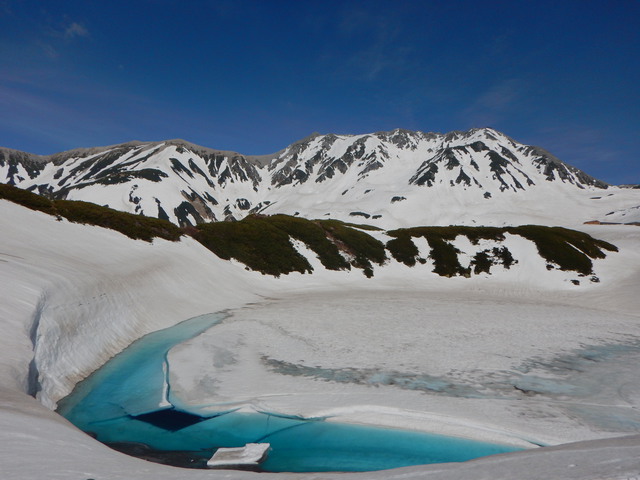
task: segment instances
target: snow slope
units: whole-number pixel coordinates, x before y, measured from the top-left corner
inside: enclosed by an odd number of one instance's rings
[[[603,412],[633,414],[640,399],[636,369],[619,370],[618,357],[592,362],[598,367],[575,379],[583,364],[567,373],[546,367],[566,362],[581,344],[601,346],[629,344],[639,335],[637,286],[640,279],[640,233],[635,227],[590,226],[588,232],[620,246],[621,252],[598,261],[597,268],[603,282],[572,290],[561,277],[552,282],[531,274],[538,266],[489,277],[440,279],[427,268],[409,269],[392,261],[370,281],[357,272],[320,271],[313,275],[292,274],[277,280],[244,270],[243,266],[220,260],[193,240],[141,242],[104,229],[68,223],[0,200],[0,316],[4,333],[0,338],[0,464],[3,478],[19,479],[46,478],[154,479],[173,478],[256,478],[252,473],[180,471],[126,457],[102,446],[47,409],[70,390],[73,384],[138,336],[198,314],[229,309],[232,315],[220,327],[172,351],[172,375],[189,359],[221,380],[219,392],[196,386],[197,378],[182,371],[177,380],[186,400],[216,403],[222,397],[253,408],[267,407],[306,414],[332,415],[342,420],[426,429],[482,438],[507,437],[554,442],[596,437],[602,440],[485,459],[460,465],[439,465],[351,476],[361,478],[514,478],[558,478],[577,479],[628,478],[640,473],[640,439],[601,439],[631,432],[609,421]],[[386,384],[383,377],[413,380],[408,374],[423,373],[428,381],[451,377],[456,371],[459,386],[510,388],[515,395],[500,399],[403,389]],[[318,378],[318,366],[324,375],[351,369],[369,375],[369,382],[338,384]],[[233,347],[237,360],[228,370],[206,364],[213,350]],[[37,401],[27,395],[33,344],[42,388]],[[588,382],[584,397],[553,391],[555,377],[579,387]],[[277,374],[278,361],[311,368],[309,377]],[[529,368],[519,372],[519,394],[502,374],[516,366]],[[533,324],[532,334],[511,344],[503,340]],[[605,379],[620,391],[593,389],[594,378],[597,384]],[[404,319],[388,319],[396,312],[406,312]],[[322,478],[350,477],[338,474],[322,474]],[[534,385],[544,375],[548,383]],[[397,343],[388,344],[391,332]],[[306,478],[280,474],[276,477]]]
[[[2,350],[9,353],[10,362],[2,362],[2,385],[26,391],[33,344],[42,388],[39,397],[46,406],[53,407],[58,399],[67,394],[73,385],[135,339],[150,331],[165,327],[191,316],[241,305],[256,298],[260,290],[255,279],[247,278],[244,271],[216,257],[195,241],[187,239],[177,243],[156,239],[153,244],[132,240],[114,231],[60,221],[53,217],[29,210],[2,200],[0,258],[3,290],[0,312],[9,329],[25,334],[17,339],[9,336],[0,339]]]

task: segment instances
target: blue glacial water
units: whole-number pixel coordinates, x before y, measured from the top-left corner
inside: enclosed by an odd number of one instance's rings
[[[167,354],[172,347],[196,336],[214,326],[224,318],[224,314],[209,314],[187,320],[173,327],[149,334],[135,342],[78,385],[71,394],[59,403],[58,412],[84,431],[93,435],[100,441],[141,457],[182,466],[202,467],[218,447],[237,447],[254,442],[269,442],[272,449],[266,462],[261,465],[262,470],[274,472],[353,471],[369,471],[421,464],[463,461],[483,456],[519,450],[515,447],[410,431],[334,423],[316,419],[305,419],[272,413],[246,413],[232,410],[208,414],[175,405],[184,405],[172,396],[168,376]]]

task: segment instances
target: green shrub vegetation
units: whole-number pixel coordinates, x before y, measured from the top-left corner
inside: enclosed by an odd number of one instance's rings
[[[444,276],[469,275],[471,270],[463,267],[459,262],[456,249],[450,242],[460,235],[468,237],[472,244],[478,244],[480,239],[503,241],[506,233],[521,236],[535,243],[538,252],[548,263],[566,271],[573,271],[585,275],[593,274],[593,259],[606,257],[603,250],[618,251],[615,246],[601,240],[595,239],[588,234],[560,227],[551,227],[531,225],[512,227],[474,227],[460,226],[438,227],[419,227],[389,231],[388,235],[395,237],[386,244],[387,248],[396,260],[412,267],[418,259],[418,251],[412,239],[422,237],[427,240],[431,249],[430,257],[434,260],[434,272]],[[488,250],[476,253],[471,263],[475,273],[488,272],[493,263]],[[515,261],[506,247],[496,248],[491,251],[494,258],[499,258],[505,267],[509,268]]]
[[[373,267],[372,262],[381,265],[387,260],[387,258],[384,244],[366,233],[353,228],[342,222],[335,220],[317,220],[316,223],[320,225],[325,231],[330,239],[343,251],[353,258],[351,264],[355,267],[362,268],[367,277],[373,276]]]
[[[201,224],[196,227],[195,238],[221,258],[227,259],[234,258],[254,270],[277,276],[297,271],[303,273],[312,271],[310,264],[291,244],[289,237],[299,240],[316,253],[324,267],[331,270],[348,269],[352,266],[363,269],[364,273],[370,277],[373,273],[371,261],[381,264],[386,258],[383,244],[363,232],[351,228],[340,222],[328,220],[312,221],[302,218],[283,215],[265,216],[251,215],[238,222],[224,222]],[[355,259],[350,264],[341,253],[342,252]]]
[[[223,259],[229,259],[233,258],[244,264],[251,269],[275,276],[286,274],[296,271],[303,273],[312,271],[311,266],[305,258],[297,252],[290,242],[287,232],[276,226],[267,217],[249,216],[238,222],[222,222],[199,224],[193,235],[199,242]]]
[[[405,264],[406,265],[411,267],[415,265],[420,251],[412,240],[411,235],[406,235],[399,235],[387,242],[387,248],[396,260]]]
[[[395,237],[387,243],[387,248],[395,259],[412,267],[418,259],[418,251],[412,239],[421,237],[426,239],[431,249],[430,256],[434,263],[434,272],[440,275],[449,277],[458,275],[469,276],[471,272],[470,268],[462,267],[458,259],[458,251],[450,242],[460,235],[468,237],[472,244],[477,244],[480,239],[489,239],[499,241],[504,239],[504,230],[496,227],[483,227],[450,226],[446,227],[418,227],[389,231],[388,235]],[[484,270],[486,265],[475,266]],[[476,260],[482,262],[482,257]]]
[[[425,237],[431,248],[430,256],[434,262],[434,268],[433,272],[439,275],[450,277],[458,275],[469,277],[470,273],[469,268],[465,268],[459,263],[458,256],[459,250],[454,247],[451,243],[447,242],[444,238],[437,235],[429,235]]]
[[[41,211],[52,215],[55,214],[53,203],[52,201],[43,196],[38,195],[11,185],[0,183],[0,199],[5,199],[33,210]]]
[[[179,227],[165,220],[122,212],[105,207],[86,202],[62,200],[51,200],[45,197],[5,184],[0,184],[0,198],[6,199],[31,209],[64,218],[72,222],[94,225],[115,230],[133,239],[138,239],[149,241],[156,237],[174,241],[178,240],[183,232]]]
[[[487,250],[482,250],[484,251],[477,252],[470,264],[474,267],[473,268],[474,274],[486,273],[490,273],[490,269],[493,264],[492,260],[489,255]]]
[[[54,202],[56,213],[72,222],[99,226],[117,231],[133,239],[151,241],[157,237],[173,241],[178,240],[183,233],[180,228],[168,221],[124,212],[82,201],[56,200]]]
[[[315,252],[325,268],[332,270],[350,269],[350,265],[341,254],[336,244],[331,241],[327,237],[326,231],[317,223],[303,218],[284,215],[275,215],[268,218],[273,225],[288,233],[292,237],[303,242],[309,248]]]
[[[459,235],[464,235],[476,246],[481,239],[503,241],[507,233],[521,236],[533,242],[542,258],[552,267],[585,275],[593,274],[592,259],[605,258],[605,251],[618,251],[615,246],[584,233],[564,228],[529,225],[514,227],[471,227],[463,226],[406,228],[386,232],[392,239],[385,245],[362,230],[377,230],[377,227],[344,223],[336,220],[312,220],[284,215],[264,216],[251,215],[238,222],[207,223],[183,229],[165,220],[122,212],[86,202],[50,199],[7,184],[0,184],[0,198],[74,222],[94,225],[115,230],[131,238],[149,241],[156,237],[174,241],[188,233],[221,258],[237,260],[253,270],[276,276],[293,272],[312,272],[311,264],[291,244],[290,237],[299,240],[316,253],[324,267],[331,270],[359,268],[369,277],[373,275],[373,264],[381,265],[387,260],[386,249],[398,261],[410,266],[423,262],[413,238],[424,238],[428,242],[435,273],[444,276],[470,276],[472,269],[475,274],[490,272],[490,267],[499,262],[508,269],[516,261],[505,246],[480,251],[475,254],[468,268],[463,267],[458,260],[458,251],[451,242]]]
[[[511,227],[506,230],[513,234],[517,234],[534,242],[540,255],[551,264],[557,265],[562,270],[572,270],[584,275],[589,275],[593,273],[593,264],[591,259],[605,258],[603,250],[612,251],[618,251],[617,247],[607,242],[596,239],[585,233],[560,227],[546,227],[534,225],[526,225],[517,227]]]
[[[498,259],[503,266],[508,269],[515,263],[517,263],[517,259],[516,261],[506,246],[501,247],[493,247],[492,251],[494,258]]]

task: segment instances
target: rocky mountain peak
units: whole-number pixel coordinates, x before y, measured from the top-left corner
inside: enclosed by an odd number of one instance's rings
[[[130,142],[104,147],[78,149],[43,157],[7,149],[0,150],[0,180],[52,197],[84,200],[126,211],[168,219],[179,225],[192,225],[202,222],[239,219],[251,213],[285,213],[310,217],[348,218],[356,214],[382,223],[386,217],[420,215],[419,223],[442,222],[442,208],[469,211],[499,201],[508,193],[534,197],[541,186],[553,184],[559,195],[564,196],[567,188],[576,190],[608,188],[606,184],[563,162],[541,148],[523,145],[490,127],[443,134],[400,129],[361,135],[313,134],[272,155],[246,156],[236,152],[206,148],[181,139],[158,142]]]

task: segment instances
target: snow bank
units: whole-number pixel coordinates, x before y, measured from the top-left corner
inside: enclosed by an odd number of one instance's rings
[[[0,454],[3,478],[14,480],[31,480],[41,478],[52,480],[86,479],[115,480],[131,479],[140,480],[173,480],[178,477],[187,480],[208,480],[222,478],[233,480],[262,479],[269,480],[319,478],[317,474],[260,474],[238,471],[183,470],[155,464],[123,455],[95,441],[31,398],[15,391],[2,389],[0,393],[0,443],[3,447]],[[640,452],[640,436],[584,442],[485,458],[459,464],[446,464],[412,467],[389,471],[350,474],[322,473],[322,479],[375,479],[475,480],[480,479],[503,480],[536,480],[551,479],[574,480],[627,480],[638,475]]]
[[[151,331],[169,326],[190,317],[240,305],[257,298],[258,287],[246,272],[217,258],[193,240],[187,238],[175,243],[156,239],[153,244],[131,240],[115,231],[58,221],[52,217],[1,201],[0,282],[4,287],[1,309],[3,319],[14,334],[1,337],[0,346],[5,353],[0,364],[1,384],[28,391],[29,368],[35,343],[35,365],[39,373],[39,400],[52,409],[59,399],[69,393],[75,384],[137,338]]]
[[[477,390],[493,377],[497,385],[507,385],[500,373],[525,358],[569,351],[578,344],[618,340],[620,335],[638,336],[638,281],[640,277],[640,231],[629,227],[589,227],[589,232],[621,246],[622,252],[597,263],[602,283],[577,289],[567,287],[552,293],[564,280],[545,286],[546,278],[531,279],[532,270],[525,273],[528,283],[520,284],[514,269],[489,278],[440,279],[423,265],[411,270],[391,261],[369,280],[359,272],[319,272],[313,275],[292,274],[277,280],[246,271],[238,264],[221,261],[194,241],[144,243],[101,228],[69,224],[0,200],[0,267],[2,335],[0,339],[0,462],[4,476],[14,479],[50,478],[153,479],[175,478],[177,470],[126,457],[101,445],[46,408],[66,394],[75,383],[140,335],[202,313],[231,309],[233,315],[221,325],[171,352],[171,374],[175,376],[191,351],[191,367],[202,364],[211,353],[215,364],[202,372],[220,383],[203,381],[185,372],[178,379],[185,402],[231,400],[255,408],[270,408],[349,421],[436,430],[467,436],[496,436],[552,442],[617,435],[621,432],[566,419],[561,398],[543,397],[540,402],[520,391],[514,399],[476,398],[396,388],[387,380],[416,381],[406,374],[425,373],[424,382],[453,379]],[[515,478],[565,478],[569,479],[626,478],[639,473],[640,440],[636,437],[571,445],[497,457],[456,465],[439,465],[357,475],[323,474],[323,478]],[[179,471],[183,478],[254,478],[256,474]],[[34,341],[40,392],[38,402],[27,395]],[[327,381],[316,374],[335,375],[346,369],[365,374],[365,383]],[[632,402],[628,410],[637,408],[635,392],[626,388],[620,398]],[[529,346],[524,335],[509,343],[504,340],[519,329],[531,336]],[[282,367],[297,367],[312,375],[283,374]],[[387,320],[401,311],[402,322]],[[304,478],[279,474],[273,478]]]

